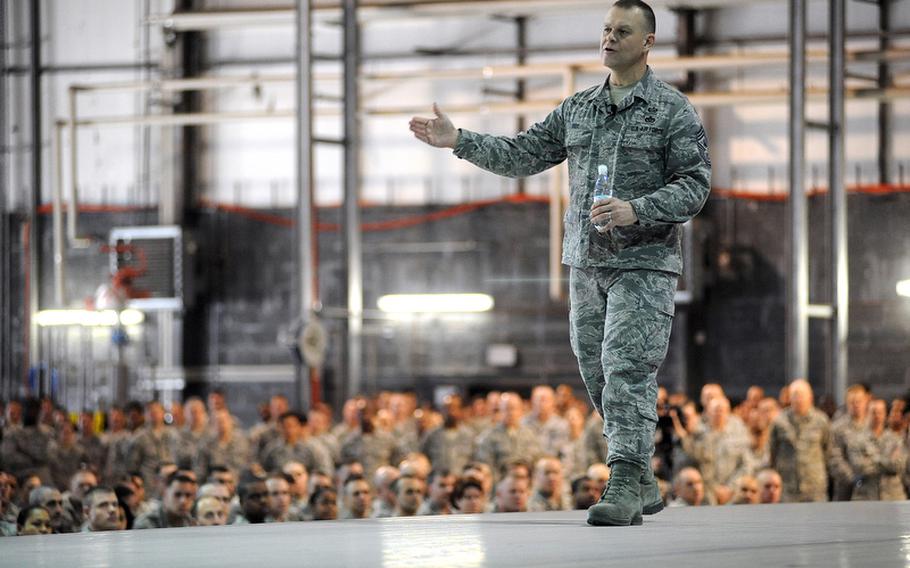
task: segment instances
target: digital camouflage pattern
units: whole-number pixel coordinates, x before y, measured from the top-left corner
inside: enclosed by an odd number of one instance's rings
[[[815,407],[805,417],[798,416],[790,409],[783,410],[772,425],[770,436],[771,467],[779,472],[783,481],[782,502],[827,501],[828,478],[826,465],[830,454],[831,440],[830,422],[827,416]]]
[[[682,440],[683,449],[694,459],[703,478],[706,493],[712,493],[717,486],[725,486],[732,489],[736,479],[742,475],[753,475],[755,467],[750,450],[750,440],[739,432],[729,421],[723,430],[716,430],[709,428],[702,428]]]
[[[454,151],[455,155],[491,172],[508,177],[522,177],[539,173],[568,159],[570,200],[566,213],[562,262],[570,266],[658,270],[681,274],[681,225],[699,212],[709,195],[711,170],[705,132],[699,117],[684,95],[671,86],[657,79],[649,68],[627,98],[613,111],[607,95],[609,78],[602,84],[577,93],[566,99],[541,122],[514,137],[502,137],[476,133],[461,128]],[[612,188],[616,197],[631,203],[639,219],[639,223],[600,234],[593,228],[589,215],[593,200],[593,189],[599,164],[609,165]]]
[[[710,192],[711,167],[704,128],[694,108],[679,91],[657,79],[649,69],[619,106],[609,103],[609,76],[604,83],[568,97],[541,122],[512,138],[487,135],[461,130],[453,153],[490,172],[511,177],[534,175],[568,159],[570,201],[564,219],[563,263],[573,267],[570,276],[571,336],[584,383],[598,412],[605,416],[604,433],[610,441],[608,463],[625,459],[643,466],[650,466],[656,417],[656,373],[666,354],[672,322],[676,276],[682,272],[681,225],[700,211]],[[590,221],[594,182],[600,164],[608,164],[613,195],[631,203],[639,222],[600,234]]]
[[[832,478],[834,491],[834,500],[850,500],[856,483],[862,478],[867,478],[877,475],[880,457],[879,448],[874,442],[871,431],[865,420],[857,424],[850,416],[846,415],[840,420],[835,422],[832,426],[832,443],[829,461],[829,472]]]
[[[648,468],[654,448],[654,432],[656,425],[657,372],[666,355],[674,311],[674,295],[678,278],[674,274],[651,270],[622,270],[611,268],[572,268],[570,272],[570,341],[577,358],[583,381],[595,407],[604,418],[604,434],[608,441],[608,465],[622,459]]]
[[[522,425],[510,430],[501,424],[496,424],[481,435],[477,443],[475,454],[475,460],[489,464],[492,469],[495,480],[498,481],[505,465],[515,461],[524,461],[532,467],[536,460],[543,455],[538,438],[532,430]]]
[[[541,423],[534,414],[528,414],[522,419],[521,423],[533,431],[538,437],[542,451],[547,455],[558,456],[563,447],[569,442],[569,429],[568,422],[560,416],[556,415],[551,416],[546,422]]]

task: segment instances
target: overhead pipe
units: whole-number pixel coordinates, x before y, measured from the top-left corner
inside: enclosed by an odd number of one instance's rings
[[[444,80],[493,79],[515,79],[537,77],[562,76],[566,68],[570,67],[577,73],[603,74],[603,64],[597,61],[587,61],[576,63],[537,63],[518,65],[505,65],[460,69],[433,69],[413,71],[402,71],[368,72],[361,75],[363,81],[396,81],[430,79]],[[69,89],[78,92],[153,90],[167,92],[229,88],[252,84],[289,83],[296,81],[296,74],[253,74],[240,76],[215,76],[180,79],[168,79],[149,81],[124,81],[89,84],[73,84]],[[655,70],[683,70],[702,71],[737,68],[769,66],[787,64],[790,56],[785,52],[778,53],[724,54],[677,57],[651,57],[648,64]],[[890,48],[882,51],[864,50],[849,50],[846,62],[905,61],[910,60],[910,48]],[[828,50],[813,50],[807,53],[807,60],[814,63],[827,62]],[[313,81],[339,81],[343,79],[343,73],[317,73],[313,75]]]
[[[511,16],[529,12],[545,12],[549,11],[561,13],[583,10],[605,10],[603,0],[365,0],[358,10],[358,20],[362,23],[389,22],[397,20],[412,20],[416,18],[433,18],[458,16],[499,15]],[[206,31],[235,28],[290,26],[294,24],[294,9],[290,7],[274,7],[195,12],[185,12],[154,15],[146,20],[147,25],[159,25],[175,31]],[[343,10],[346,0],[316,1],[313,5],[316,22],[334,24],[343,19]],[[746,5],[750,0],[687,0],[687,6],[696,9],[715,7]],[[670,3],[658,0],[652,4],[656,7]]]

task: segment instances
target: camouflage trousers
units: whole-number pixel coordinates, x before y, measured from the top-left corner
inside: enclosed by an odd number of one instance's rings
[[[604,433],[608,443],[608,465],[620,459],[649,467],[654,448],[654,433],[656,426],[657,372],[667,353],[674,312],[674,297],[678,275],[662,271],[572,267],[570,274],[570,337],[584,383],[594,406],[604,419]]]

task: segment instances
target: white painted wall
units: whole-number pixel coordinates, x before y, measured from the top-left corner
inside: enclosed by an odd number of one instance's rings
[[[442,151],[423,146],[409,136],[406,116],[367,118],[363,123],[364,200],[383,203],[452,202],[498,196],[513,191],[514,183],[480,171]],[[290,206],[294,199],[294,126],[292,120],[218,125],[205,129],[205,144],[197,150],[203,173],[203,194],[211,200],[255,206]],[[160,28],[149,29],[148,54],[142,54],[143,0],[44,0],[43,58],[48,66],[132,63],[147,57],[160,62],[165,50]],[[701,110],[711,138],[716,187],[761,191],[786,189],[787,106],[780,104]],[[142,167],[144,129],[136,127],[83,128],[79,134],[79,182],[83,200],[90,202],[155,204],[173,158],[162,143],[162,129],[149,128],[150,168]],[[464,17],[444,20],[398,21],[366,24],[361,31],[366,53],[409,51],[416,46],[437,47],[460,45],[476,48],[512,46],[514,26],[486,18]],[[217,60],[277,58],[278,63],[251,67],[232,65],[213,68],[212,74],[292,73],[295,36],[292,27],[219,31],[209,35],[210,58]],[[482,93],[484,87],[512,89],[512,81],[419,81],[363,85],[365,105],[419,106],[428,109],[434,100],[442,106],[503,99]],[[529,23],[529,42],[533,46],[590,43],[590,50],[573,54],[534,56],[531,61],[588,60],[596,57],[602,13],[542,14]],[[68,116],[66,91],[71,84],[143,79],[141,71],[73,71],[45,76],[44,119],[44,201],[50,201],[52,121]],[[24,209],[30,180],[28,75],[16,75],[9,80],[10,142],[15,151],[9,173],[14,189],[10,205]],[[731,39],[753,34],[787,34],[786,2],[777,1],[715,10],[703,21],[714,35]],[[862,169],[861,181],[872,182],[876,177],[876,104],[848,102],[848,182],[854,182],[855,164]],[[223,90],[206,95],[209,111],[293,109],[294,87],[289,83]],[[744,88],[786,88],[787,68],[781,67],[718,73],[701,84],[713,90]],[[126,93],[81,94],[78,111],[83,117],[140,114],[147,102],[143,96]],[[320,146],[317,151],[317,201],[323,205],[341,201],[341,149]],[[366,71],[512,64],[509,56],[485,56],[469,60],[420,59],[366,63]],[[28,65],[28,17],[26,2],[10,2],[12,45],[7,58],[12,65]],[[894,158],[910,166],[910,100],[894,104]],[[500,134],[515,133],[515,117],[479,115],[452,115],[457,126]],[[874,29],[877,17],[874,6],[848,1],[849,29]],[[318,53],[340,53],[341,29],[320,23],[313,38]],[[823,184],[825,177],[825,135],[811,133],[807,158]],[[531,98],[560,98],[559,80],[537,79],[529,83]],[[811,32],[823,32],[827,19],[827,1],[810,2],[809,23]],[[315,125],[319,137],[341,136],[341,115],[320,117]],[[658,38],[671,41],[675,32],[675,15],[658,9]],[[895,28],[910,26],[910,2],[895,2],[892,23]],[[342,91],[339,81],[319,81],[315,93],[338,96]],[[530,194],[547,193],[547,173],[526,182]],[[172,0],[147,0],[151,14],[169,12]],[[825,65],[811,67],[810,84],[824,85]],[[808,114],[818,120],[825,119],[825,103],[812,103]],[[167,101],[153,94],[148,113],[162,112]],[[339,63],[318,63],[317,72],[341,72]],[[579,90],[601,80],[603,75],[580,77]],[[239,6],[247,2],[209,2],[210,7]],[[787,47],[783,43],[759,48],[780,52]],[[875,69],[867,65],[853,68],[871,75]],[[319,102],[319,108],[340,108],[339,104]]]

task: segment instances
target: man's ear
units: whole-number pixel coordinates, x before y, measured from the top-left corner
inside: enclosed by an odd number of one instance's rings
[[[655,36],[653,33],[649,33],[646,37],[643,43],[643,47],[649,49],[653,47],[655,43]]]

